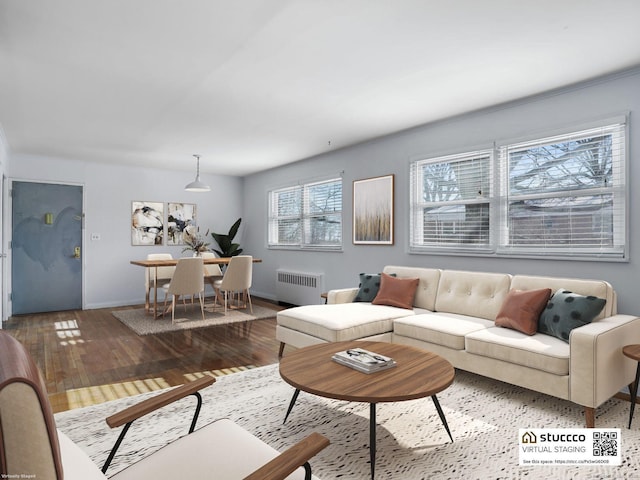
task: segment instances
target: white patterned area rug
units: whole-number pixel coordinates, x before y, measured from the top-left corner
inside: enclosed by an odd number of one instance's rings
[[[627,429],[629,403],[612,398],[597,410],[596,426],[602,428],[621,428],[622,466],[542,466],[520,467],[518,463],[518,428],[578,428],[584,426],[583,410],[572,403],[458,370],[454,384],[438,395],[455,442],[450,442],[431,400],[425,399],[378,405],[376,478],[381,480],[396,479],[506,479],[529,478],[584,479],[640,479],[640,415],[636,418],[632,430]],[[286,424],[282,423],[294,389],[280,379],[276,364],[218,378],[216,383],[202,391],[204,402],[198,426],[220,418],[230,418],[278,450],[282,450],[316,430],[330,439],[332,444],[311,460],[314,475],[322,479],[366,479],[370,478],[368,405],[324,399],[302,392]],[[113,474],[171,440],[183,435],[188,430],[195,400],[189,397],[133,424],[107,474]],[[56,414],[57,425],[85,450],[100,468],[120,431],[107,428],[104,418],[139,399],[153,394],[144,395]]]
[[[167,313],[164,317],[154,318],[142,308],[112,311],[111,314],[139,335],[159,334],[168,332],[194,329],[275,317],[277,312],[272,309],[254,305],[252,314],[249,309],[228,309],[226,316],[222,307],[211,308],[205,306],[205,317],[204,321],[197,302],[193,306],[188,303],[186,308],[180,304],[176,309],[175,320],[172,325],[171,312]]]

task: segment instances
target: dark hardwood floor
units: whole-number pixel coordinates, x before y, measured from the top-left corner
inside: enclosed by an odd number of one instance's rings
[[[42,371],[54,412],[62,411],[149,391],[182,384],[189,380],[205,374],[219,375],[278,362],[278,343],[275,338],[275,312],[283,307],[255,298],[254,304],[274,308],[274,318],[252,321],[245,324],[224,325],[188,331],[139,336],[110,314],[115,308],[56,312],[12,317],[3,327],[26,346]]]

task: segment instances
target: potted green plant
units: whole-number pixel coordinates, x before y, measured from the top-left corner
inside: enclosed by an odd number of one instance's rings
[[[240,254],[243,250],[238,243],[233,243],[233,239],[235,238],[241,222],[241,218],[239,218],[231,227],[227,234],[211,233],[213,238],[219,246],[219,249],[212,249],[221,257],[232,257]]]

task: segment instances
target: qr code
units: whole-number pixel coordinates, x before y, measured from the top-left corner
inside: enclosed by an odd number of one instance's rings
[[[593,456],[617,456],[618,448],[618,434],[614,431],[609,432],[593,432]]]

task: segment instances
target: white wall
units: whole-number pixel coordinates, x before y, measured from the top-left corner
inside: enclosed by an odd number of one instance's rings
[[[244,217],[251,232],[245,241],[246,248],[265,261],[254,269],[253,293],[275,299],[275,269],[280,268],[325,272],[325,289],[356,286],[359,272],[378,272],[387,264],[422,266],[441,268],[604,279],[610,281],[619,294],[619,311],[640,314],[640,297],[637,293],[637,285],[640,278],[640,229],[638,199],[640,188],[640,123],[636,118],[640,113],[640,68],[561,90],[431,124],[279,168],[246,177],[244,188]],[[626,263],[489,258],[443,255],[408,254],[409,210],[409,164],[412,159],[466,151],[488,145],[497,140],[513,139],[532,134],[547,134],[551,130],[573,126],[629,112],[630,166],[629,197],[630,261]],[[322,175],[337,173],[344,170],[343,252],[294,252],[266,249],[267,193],[269,189]],[[353,245],[351,239],[352,184],[353,180],[395,173],[395,246],[377,246]]]
[[[202,180],[211,186],[211,192],[193,193],[184,191],[184,185],[193,180],[193,172],[161,170],[152,170],[136,167],[88,163],[49,157],[25,155],[11,155],[8,163],[7,176],[14,180],[57,182],[83,185],[85,221],[83,254],[84,272],[84,307],[88,309],[142,303],[144,299],[144,268],[129,264],[131,260],[145,258],[148,253],[159,252],[171,252],[174,257],[189,256],[189,252],[181,253],[182,247],[176,246],[132,246],[130,229],[131,211],[131,202],[135,200],[170,202],[196,203],[200,232],[204,234],[208,229],[220,233],[226,233],[235,220],[242,215],[242,178],[201,174]],[[92,232],[100,235],[100,241],[91,241]],[[242,239],[242,227],[237,238]]]

